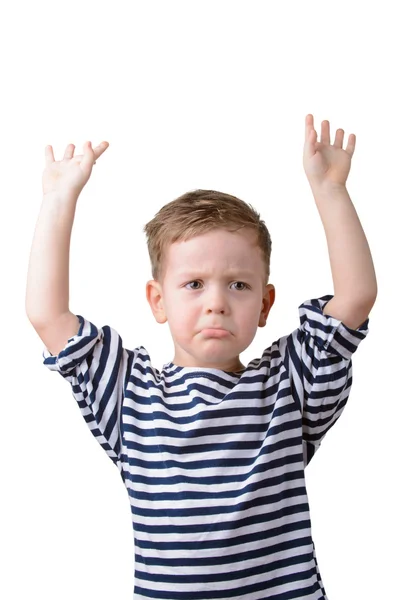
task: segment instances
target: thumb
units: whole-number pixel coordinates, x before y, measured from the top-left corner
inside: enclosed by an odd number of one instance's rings
[[[95,158],[93,149],[90,141],[88,141],[84,146],[84,151],[83,158],[81,162],[81,166],[86,170],[90,170],[95,162],[94,159]]]
[[[315,155],[316,152],[315,145],[317,138],[317,133],[315,129],[311,129],[306,137],[305,143],[304,146],[304,155],[310,158]]]

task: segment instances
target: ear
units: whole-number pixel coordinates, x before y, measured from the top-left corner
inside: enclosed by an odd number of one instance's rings
[[[273,305],[275,300],[275,288],[273,284],[268,284],[265,288],[263,299],[263,303],[258,325],[260,327],[265,327],[266,323],[269,312]]]
[[[161,284],[155,280],[151,280],[146,283],[146,298],[150,305],[153,314],[155,318],[158,323],[165,323],[167,319],[164,308],[163,298],[163,294]]]

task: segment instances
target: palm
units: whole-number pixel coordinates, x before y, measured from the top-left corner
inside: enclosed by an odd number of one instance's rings
[[[351,160],[355,147],[355,135],[350,133],[347,148],[342,149],[344,134],[344,129],[338,129],[333,144],[330,143],[329,121],[323,121],[321,127],[321,141],[317,142],[317,134],[314,128],[312,115],[307,115],[306,120],[306,132],[304,148],[303,164],[305,171],[310,183],[328,183],[340,185],[345,185],[351,166]]]
[[[327,145],[316,141],[315,146],[315,155],[309,160],[309,167],[312,175],[317,176],[321,174],[326,178],[337,181],[344,179],[346,180],[350,170],[351,158],[345,150],[338,148],[332,145]]]
[[[85,147],[85,153],[80,155],[74,155],[75,145],[69,144],[65,151],[63,160],[59,161],[55,161],[52,146],[47,146],[45,151],[46,161],[46,167],[43,173],[42,182],[44,194],[49,193],[62,192],[66,190],[79,194],[82,189],[90,177],[93,165],[97,159],[108,147],[108,142],[103,142],[93,149],[86,142]]]
[[[56,161],[48,165],[44,171],[43,176],[43,192],[48,193],[57,189],[62,186],[68,186],[73,189],[77,188],[82,189],[89,178],[90,172],[88,169],[83,170],[81,167],[81,163],[83,156],[78,155],[68,160]]]

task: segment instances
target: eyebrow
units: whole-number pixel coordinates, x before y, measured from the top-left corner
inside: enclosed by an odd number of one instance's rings
[[[227,276],[243,276],[243,275],[247,277],[255,275],[254,271],[242,269],[232,269],[228,270],[223,273]],[[199,271],[178,271],[177,274],[178,277],[200,277],[209,276],[209,273],[203,273]]]

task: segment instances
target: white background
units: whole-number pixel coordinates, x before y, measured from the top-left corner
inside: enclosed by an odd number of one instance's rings
[[[298,307],[303,301],[334,292],[323,227],[302,165],[305,116],[313,113],[318,136],[322,119],[330,120],[332,140],[337,127],[358,136],[347,186],[369,242],[378,279],[378,299],[370,315],[370,332],[353,357],[353,386],[348,405],[306,470],[314,540],[321,572],[329,600],[378,600],[398,597],[399,481],[398,287],[399,263],[399,40],[396,2],[250,1],[44,1],[8,3],[3,9],[0,30],[1,70],[1,288],[1,469],[0,596],[6,600],[132,600],[134,552],[128,497],[117,469],[88,430],[66,382],[42,364],[43,344],[25,315],[25,288],[30,248],[41,201],[45,145],[52,144],[56,160],[61,160],[67,143],[74,143],[80,155],[84,141],[111,143],[98,161],[78,201],[70,254],[70,309],[100,326],[109,325],[119,332],[127,349],[144,345],[157,369],[174,357],[168,325],[156,323],[145,296],[145,282],[152,278],[143,227],[163,205],[191,189],[214,189],[238,196],[259,210],[272,235],[271,282],[276,286],[276,300],[265,328],[260,328],[251,346],[240,357],[246,365],[275,340],[299,327]]]

